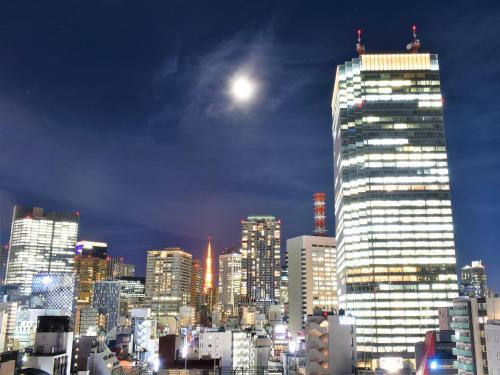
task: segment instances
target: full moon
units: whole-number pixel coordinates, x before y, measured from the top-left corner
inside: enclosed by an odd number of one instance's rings
[[[232,80],[231,85],[231,94],[237,101],[242,102],[246,102],[250,100],[254,97],[256,89],[256,84],[247,77],[245,76],[237,76]]]

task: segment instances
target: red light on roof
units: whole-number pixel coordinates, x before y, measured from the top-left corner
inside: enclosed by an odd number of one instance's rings
[[[80,211],[75,211],[75,215],[78,216],[80,216]]]
[[[416,27],[417,29],[416,25],[413,25],[412,28],[413,31],[416,31]]]
[[[323,317],[325,317],[325,319],[328,315],[328,311],[327,313],[326,311],[322,313]]]

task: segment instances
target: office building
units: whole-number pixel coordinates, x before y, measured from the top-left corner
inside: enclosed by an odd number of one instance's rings
[[[487,297],[488,292],[487,283],[487,277],[485,268],[480,259],[479,261],[472,261],[470,265],[464,266],[461,270],[461,278],[462,284],[466,287],[472,288],[475,297]]]
[[[287,240],[288,276],[289,332],[295,338],[304,328],[304,316],[312,314],[315,308],[327,311],[337,309],[338,305],[337,300],[336,248],[335,238],[322,236],[311,236],[305,235]]]
[[[11,230],[9,256],[6,279],[6,284],[20,284],[20,294],[30,296],[33,276],[37,272],[73,272],[75,246],[78,233],[79,213],[74,213],[51,211],[45,212],[43,208],[15,206],[14,210]]]
[[[106,259],[107,257],[107,250],[108,246],[107,243],[102,242],[90,241],[77,241],[75,248],[76,255],[86,257],[90,256],[95,258]]]
[[[93,283],[107,280],[108,271],[106,258],[93,256],[92,254],[98,255],[98,253],[90,252],[87,254],[83,253],[81,254],[77,253],[75,257],[75,271],[79,286],[77,300],[79,306],[89,306],[92,299]]]
[[[195,307],[196,312],[197,316],[196,320],[199,321],[199,317],[201,309],[203,305],[203,270],[200,259],[193,259],[192,264],[190,300],[193,307]]]
[[[105,310],[106,316],[106,331],[112,338],[116,333],[117,328],[120,324],[120,317],[125,315],[124,308],[121,297],[121,281],[101,281],[94,283],[92,298],[92,307]]]
[[[122,301],[126,304],[126,308],[127,316],[130,316],[132,310],[138,308],[144,307],[145,301],[145,278],[139,277],[121,277],[119,280],[121,284],[121,295]]]
[[[356,330],[355,321],[353,317],[343,314],[343,312],[324,312],[317,308],[312,315],[307,315],[306,320],[306,374],[329,375],[350,375],[355,373],[355,369],[357,356],[356,347]]]
[[[257,306],[265,310],[272,304],[279,303],[280,279],[281,266],[280,261],[281,235],[281,222],[272,216],[249,216],[247,219],[242,221],[242,250],[241,248],[242,259],[241,294],[240,299],[248,304]]]
[[[438,308],[449,306],[457,294],[456,262],[446,147],[445,142],[439,68],[437,54],[422,53],[365,54],[362,44],[358,43],[359,56],[337,67],[332,100],[335,185],[335,207],[337,251],[338,293],[339,307],[351,312],[357,318],[358,349],[368,366],[375,368],[379,357],[414,358],[414,343],[421,340],[425,333],[438,328]],[[410,45],[412,52],[416,52],[421,43],[416,39]]]
[[[452,352],[458,357],[454,364],[457,370],[459,375],[484,375],[488,374],[488,369],[487,350],[484,331],[486,323],[490,320],[496,320],[500,319],[500,298],[491,298],[461,297],[453,300],[453,305],[450,309],[450,314],[452,317],[451,327],[455,332],[452,341],[456,342],[456,347]]]
[[[224,368],[231,369],[232,365],[232,341],[233,331],[217,331],[205,330],[204,332],[200,332],[199,337],[199,354],[202,358],[206,357],[210,359],[220,359],[220,365]]]
[[[30,301],[30,309],[59,310],[63,316],[68,316],[73,320],[76,306],[76,285],[75,274],[69,273],[44,272],[33,275],[32,289]]]
[[[191,286],[192,255],[177,247],[160,250],[150,250],[147,254],[146,277],[146,301],[152,310],[153,316],[157,318],[163,316],[177,316],[180,306],[190,304]]]
[[[6,275],[8,259],[9,247],[8,243],[7,245],[0,246],[0,285],[4,285],[6,280]]]
[[[230,248],[223,252],[219,256],[219,268],[218,266],[219,274],[219,303],[223,305],[227,309],[232,310],[238,306],[241,286],[241,271],[242,257],[238,250],[234,248]]]

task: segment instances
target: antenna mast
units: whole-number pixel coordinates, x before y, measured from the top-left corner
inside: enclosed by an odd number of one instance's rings
[[[421,47],[421,43],[417,36],[416,29],[417,29],[416,25],[413,25],[412,28],[413,40],[408,45],[407,43],[406,49],[411,53],[417,53],[419,48]]]
[[[362,30],[358,28],[357,33],[357,39],[356,50],[359,56],[365,54],[365,48],[361,41]]]

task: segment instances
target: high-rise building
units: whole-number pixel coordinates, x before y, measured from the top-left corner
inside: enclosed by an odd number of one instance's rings
[[[6,275],[8,258],[9,249],[9,245],[8,244],[0,247],[0,285],[6,284],[5,283],[6,279]]]
[[[480,260],[478,261],[472,261],[471,265],[467,265],[463,267],[461,271],[461,275],[462,283],[466,286],[472,287],[475,292],[475,297],[486,297],[488,293],[487,284],[487,278],[485,268]]]
[[[20,284],[20,294],[29,295],[31,290],[33,275],[39,272],[73,272],[75,247],[78,231],[79,213],[60,212],[54,211],[44,212],[43,208],[15,206],[14,210],[11,230],[9,256],[6,279],[6,284]]]
[[[219,290],[219,301],[222,305],[230,308],[231,309],[235,308],[239,302],[239,297],[241,286],[241,266],[242,260],[241,253],[236,248],[230,248],[219,255],[219,264],[218,268],[219,274],[218,278],[219,282],[218,286]]]
[[[241,300],[251,305],[266,309],[270,305],[279,302],[280,277],[281,266],[280,262],[281,234],[281,222],[272,216],[249,216],[247,219],[242,221],[242,259]]]
[[[75,247],[77,255],[84,256],[89,256],[97,258],[106,259],[107,255],[107,250],[108,246],[107,243],[102,242],[88,241],[78,241]]]
[[[191,304],[196,310],[198,313],[201,309],[203,300],[202,292],[203,294],[203,270],[200,259],[193,259],[192,263],[191,280],[191,292],[190,298]]]
[[[108,275],[106,258],[96,257],[91,255],[77,254],[75,257],[75,271],[79,286],[77,299],[79,306],[89,306],[91,302],[92,298],[93,283],[106,280]]]
[[[337,67],[332,103],[335,180],[335,203],[339,305],[357,318],[358,350],[366,362],[375,359],[370,365],[377,366],[376,359],[384,356],[410,358],[414,357],[414,344],[422,339],[426,332],[438,328],[438,308],[448,306],[457,294],[456,261],[444,127],[438,58],[436,54],[422,53],[366,54],[360,42],[357,49],[362,55]],[[411,51],[416,51],[421,43],[416,39],[410,45]]]
[[[121,282],[121,294],[122,300],[126,303],[126,307],[127,315],[130,316],[133,309],[140,308],[144,307],[145,301],[145,278],[139,277],[123,277],[118,280]]]
[[[337,295],[336,250],[335,238],[331,237],[305,235],[287,240],[288,270],[288,292],[289,314],[289,332],[294,338],[304,329],[305,315],[312,314],[315,308],[327,311],[336,310],[338,306]]]
[[[124,307],[122,303],[121,288],[121,281],[100,281],[94,283],[92,297],[92,307],[104,310],[106,315],[106,331],[112,338],[115,333],[120,322],[120,317],[124,315]]]
[[[177,316],[180,306],[190,304],[191,286],[192,255],[178,247],[173,247],[162,250],[151,250],[147,252],[146,279],[146,300],[156,318],[164,316]]]

